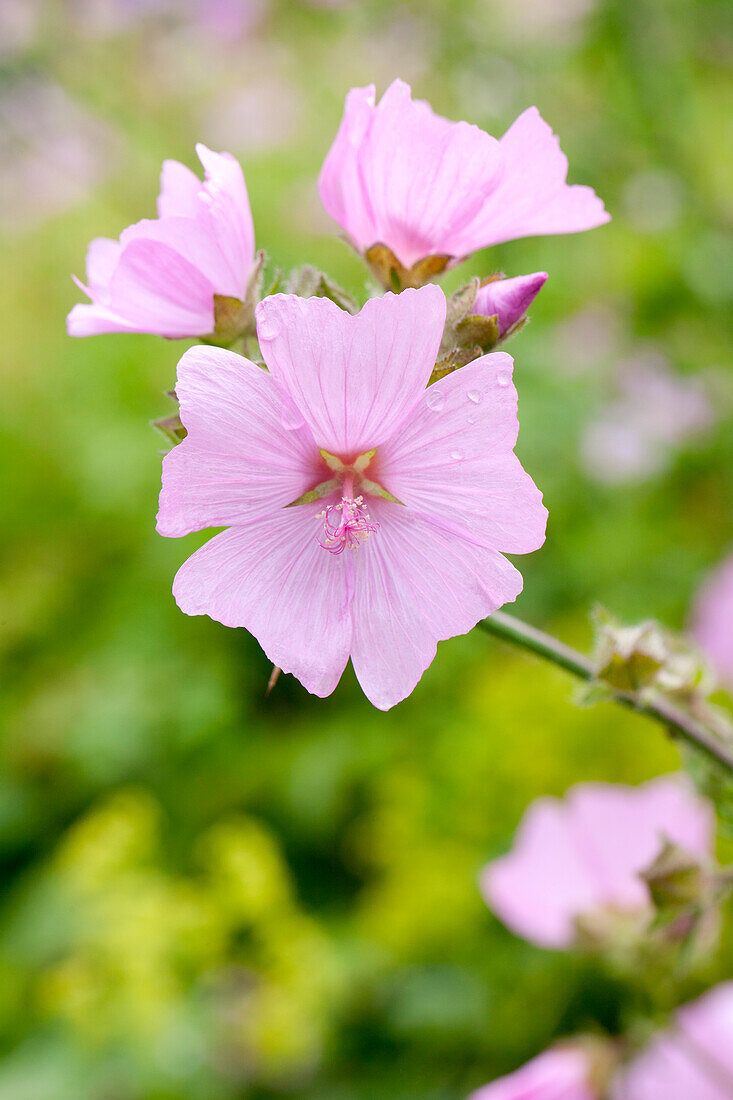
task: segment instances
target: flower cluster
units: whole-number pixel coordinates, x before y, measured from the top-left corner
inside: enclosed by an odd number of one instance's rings
[[[432,280],[476,249],[527,235],[573,232],[601,224],[609,218],[592,189],[566,184],[567,164],[555,137],[534,107],[523,113],[499,141],[467,122],[449,123],[396,80],[376,105],[373,88],[354,88],[347,97],[343,121],[320,174],[321,201],[388,292],[357,310],[326,278],[290,280],[310,295],[275,293],[262,297],[262,254],[255,258],[253,222],[242,171],[232,156],[196,146],[206,179],[174,160],[163,164],[157,219],[137,222],[116,240],[93,240],[87,258],[87,304],[73,307],[67,325],[75,336],[127,331],[201,340],[179,362],[175,391],[181,418],[165,420],[176,448],[164,458],[158,531],[174,538],[205,527],[227,527],[182,565],[173,586],[180,608],[253,632],[276,667],[294,674],[314,694],[332,693],[349,658],[366,694],[377,707],[388,708],[410,693],[435,654],[437,641],[465,632],[521,592],[522,577],[503,555],[530,553],[543,543],[546,517],[541,495],[514,455],[518,427],[511,357],[493,349],[518,329],[547,274],[475,280],[449,301]],[[252,360],[232,349],[243,339]]]
[[[544,543],[547,515],[540,492],[514,453],[519,430],[512,358],[498,347],[520,329],[548,273],[473,278],[448,299],[435,280],[475,250],[520,237],[590,230],[609,218],[592,189],[566,183],[568,164],[548,124],[530,107],[498,141],[475,126],[439,117],[397,80],[377,104],[373,87],[353,89],[318,181],[323,205],[375,277],[374,295],[361,307],[322,273],[305,266],[264,293],[264,253],[255,253],[253,221],[242,170],[232,156],[197,146],[205,180],[174,160],[163,164],[157,219],[139,221],[115,240],[97,238],[88,249],[86,304],[73,307],[67,322],[72,336],[136,331],[199,340],[179,360],[175,390],[179,413],[165,422],[174,448],[164,457],[157,530],[167,538],[224,527],[181,565],[172,586],[179,608],[255,634],[269,659],[319,697],[332,693],[350,659],[366,697],[386,710],[409,695],[435,656],[437,642],[465,633],[519,595],[524,580],[506,555],[533,553]],[[665,777],[636,788],[583,783],[562,800],[540,799],[526,811],[513,851],[485,868],[480,885],[489,905],[511,930],[546,948],[594,947],[638,961],[637,945],[676,944],[714,926],[724,877],[712,860],[712,810],[678,777]],[[611,1041],[582,1037],[552,1048],[516,1072],[474,1093],[473,1100],[655,1100],[723,1100],[733,1092],[732,1032],[732,987],[727,984],[679,1013],[673,1032],[663,1033],[620,1071]],[[661,683],[674,703],[699,701],[697,657],[673,646],[653,623],[629,630],[607,621],[602,634],[594,683],[636,702],[632,694]],[[733,674],[730,619],[733,588],[730,560],[699,597],[694,630],[725,678]]]
[[[605,953],[617,965],[623,954],[638,979],[640,969],[666,958],[665,954],[652,955],[655,931],[666,945],[681,939],[687,954],[698,919],[704,915],[717,930],[717,909],[722,895],[716,884],[728,878],[728,871],[717,872],[713,864],[714,819],[711,806],[694,793],[686,778],[667,775],[636,788],[609,784],[583,784],[571,790],[563,801],[539,798],[525,813],[512,853],[491,862],[482,872],[481,887],[488,904],[513,931],[541,947],[563,949],[581,945]],[[474,1092],[468,1100],[662,1100],[727,1100],[733,1093],[733,984],[727,982],[677,1013],[674,1029],[659,1034],[636,1054],[632,1035],[624,1045],[596,1036],[580,1036],[551,1048],[515,1072]],[[656,985],[660,971],[652,969],[652,980]]]

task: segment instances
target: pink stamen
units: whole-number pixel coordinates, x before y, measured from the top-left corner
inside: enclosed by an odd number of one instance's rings
[[[324,538],[318,540],[321,547],[334,554],[341,554],[345,548],[355,551],[374,532],[379,529],[379,524],[371,520],[362,496],[353,497],[353,480],[345,477],[342,498],[338,504],[330,505],[318,516],[324,520]]]

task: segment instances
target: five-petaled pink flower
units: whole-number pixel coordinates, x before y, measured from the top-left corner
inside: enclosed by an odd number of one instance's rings
[[[729,555],[706,579],[697,596],[693,612],[692,633],[708,657],[722,682],[733,688],[733,555]]]
[[[593,1071],[590,1057],[581,1046],[568,1044],[550,1049],[527,1063],[515,1072],[496,1080],[472,1093],[468,1100],[599,1100],[599,1093],[590,1083]]]
[[[387,709],[409,694],[435,655],[437,641],[463,633],[521,591],[523,578],[502,554],[537,550],[544,540],[546,513],[538,490],[513,453],[518,427],[511,358],[502,352],[483,357],[426,388],[440,344],[447,309],[443,292],[435,285],[370,300],[356,317],[326,299],[278,294],[264,299],[257,308],[258,336],[269,374],[238,355],[214,348],[191,348],[180,361],[176,389],[187,437],[164,460],[158,531],[173,537],[210,526],[227,526],[180,567],[173,590],[180,609],[252,631],[274,664],[298,677],[308,690],[322,697],[333,691],[350,656],[364,692],[377,707]]]
[[[678,1010],[673,1028],[658,1035],[618,1078],[611,1093],[612,1100],[730,1100],[733,1095],[733,981],[717,986],[700,998]]]
[[[118,241],[103,237],[91,241],[87,256],[87,285],[75,281],[91,300],[91,304],[78,304],[70,312],[67,324],[72,337],[115,332],[155,333],[170,338],[200,337],[212,334],[215,327],[215,295],[244,300],[254,261],[254,227],[244,178],[238,162],[229,153],[215,153],[200,143],[195,147],[205,171],[204,183],[190,169],[177,161],[166,160],[162,170],[157,219],[145,219],[125,229]]]
[[[480,248],[521,237],[575,232],[598,226],[610,220],[601,201],[590,187],[566,184],[568,164],[555,135],[534,106],[525,110],[499,141],[467,122],[451,122],[435,114],[425,101],[412,101],[410,86],[396,79],[376,105],[374,85],[352,89],[347,95],[342,123],[320,173],[319,188],[324,208],[362,252],[379,243],[387,246],[407,269],[428,255],[450,256],[455,262]]]
[[[636,787],[598,783],[581,784],[571,789],[562,801],[549,797],[538,798],[525,812],[511,853],[488,864],[482,875],[482,890],[488,905],[517,935],[546,948],[569,948],[576,939],[578,919],[617,912],[648,916],[650,905],[648,888],[639,875],[655,861],[666,839],[695,855],[710,856],[715,822],[710,806],[696,795],[683,777],[665,776]]]

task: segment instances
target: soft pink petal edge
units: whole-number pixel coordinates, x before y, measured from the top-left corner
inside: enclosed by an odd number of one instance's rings
[[[370,299],[355,317],[324,298],[278,294],[266,298],[256,306],[257,332],[265,361],[274,378],[289,394],[310,427],[318,446],[337,454],[359,453],[378,446],[388,439],[409,416],[426,385],[433,368],[442,336],[446,309],[445,296],[439,287],[433,285]]]

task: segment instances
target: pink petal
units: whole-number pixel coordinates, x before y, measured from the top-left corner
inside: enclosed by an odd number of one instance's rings
[[[107,293],[112,275],[118,262],[121,250],[120,242],[107,238],[96,238],[90,242],[87,253],[86,262],[86,271],[89,297],[96,297]]]
[[[232,528],[212,538],[179,568],[172,591],[181,610],[190,615],[205,614],[229,627],[244,627],[256,636],[269,659],[281,669],[296,676],[310,692],[323,697],[333,692],[348,659],[352,630],[350,607],[352,577],[350,556],[329,554],[317,543],[319,503],[282,510],[241,528]]]
[[[522,113],[500,140],[504,169],[498,185],[493,189],[480,213],[466,230],[461,248],[466,252],[497,243],[528,236],[567,233],[593,228],[610,220],[602,202],[590,187],[566,184],[568,165],[567,159],[560,149],[558,140],[534,106]]]
[[[727,558],[707,577],[696,598],[692,618],[692,631],[693,635],[711,662],[722,682],[733,686],[733,555]]]
[[[251,210],[245,182],[241,167],[236,159],[228,153],[215,153],[199,142],[195,148],[205,171],[206,178],[200,194],[202,212],[199,216],[203,219],[207,229],[229,268],[233,296],[243,298],[245,293],[249,274],[254,261],[255,239]]]
[[[524,815],[511,852],[488,865],[482,874],[482,891],[489,906],[512,931],[533,943],[550,948],[570,948],[575,937],[575,917],[595,909],[600,899],[593,880],[575,845],[565,808],[558,799],[541,798],[532,803]]]
[[[605,784],[580,784],[569,793],[567,804],[575,840],[597,885],[599,896],[605,904],[629,910],[646,908],[648,901],[648,889],[639,876],[653,862],[660,852],[665,838],[699,856],[709,856],[715,831],[710,806],[695,794],[689,783],[679,776],[664,776],[637,787]]]
[[[320,197],[326,212],[339,224],[358,246],[364,248],[378,241],[378,237],[368,197],[363,189],[359,164],[359,148],[373,117],[375,101],[375,85],[362,88],[354,88],[347,94],[342,121],[333,144],[323,164],[318,183]]]
[[[177,537],[202,528],[249,523],[291,503],[325,477],[312,436],[300,419],[300,428],[286,427],[299,421],[295,409],[270,376],[241,356],[218,348],[198,346],[188,350],[179,361],[176,388],[182,420],[189,434],[163,459],[163,479],[157,529],[164,536]]]
[[[468,1100],[598,1100],[597,1093],[590,1085],[591,1068],[588,1057],[579,1047],[564,1046],[552,1049],[533,1059],[514,1073],[501,1078],[471,1094]]]
[[[678,1030],[687,1042],[693,1044],[696,1049],[708,1063],[720,1069],[727,1077],[731,1090],[733,1090],[733,981],[729,981],[716,987],[693,1003],[685,1006],[677,1014]]]
[[[351,316],[328,299],[279,294],[265,298],[256,308],[258,335],[263,355],[272,375],[290,394],[311,429],[319,447],[344,457],[372,449],[391,437],[419,399],[435,363],[445,320],[445,297],[438,286],[429,286],[369,300],[357,316]]]
[[[640,794],[643,789],[618,785],[589,783],[576,785],[569,793],[566,802],[569,829],[575,846],[585,864],[588,877],[595,887],[597,907],[610,906],[629,911],[643,911],[648,905],[648,890],[637,873],[651,864],[661,849],[661,827],[657,830],[655,821],[651,828],[643,815]]]
[[[110,308],[132,326],[133,331],[154,333],[170,337],[200,336],[210,333],[214,326],[213,288],[209,280],[187,260],[169,246],[156,240],[133,240],[124,248],[110,284]]]
[[[354,556],[355,590],[353,609],[354,633],[351,655],[357,677],[370,702],[386,711],[409,694],[435,656],[437,642],[470,631],[478,621],[518,595],[522,587],[521,575],[498,553],[445,535],[427,520],[403,506],[380,500],[369,500],[370,514],[381,527]]]
[[[544,542],[547,513],[540,493],[513,453],[518,431],[516,390],[511,382],[513,361],[506,353],[492,353],[473,362],[430,386],[421,397],[417,408],[396,434],[379,449],[374,476],[400,501],[460,538],[507,553],[526,553],[537,549]]]
[[[168,159],[163,162],[160,180],[161,189],[157,202],[157,211],[160,218],[173,216],[186,217],[196,217],[199,204],[198,197],[203,183],[190,168],[175,160]]]
[[[167,217],[156,220],[144,219],[125,229],[121,235],[120,242],[123,249],[134,240],[155,241],[168,246],[189,262],[209,283],[215,294],[242,298],[242,271],[238,272],[236,278],[232,275],[227,258],[222,252],[211,226],[205,217],[194,218],[182,217]]]
[[[496,316],[500,338],[504,336],[512,327],[522,320],[548,277],[547,272],[539,272],[529,275],[495,280],[479,288],[472,313],[488,317]]]
[[[678,1012],[676,1026],[659,1034],[616,1080],[612,1092],[612,1100],[729,1100],[733,1093],[733,981],[720,985]]]
[[[67,316],[67,331],[70,336],[80,337],[125,332],[136,332],[143,331],[133,322],[127,321],[103,305],[82,303],[74,306]]]
[[[452,123],[434,113],[425,102],[412,102],[409,86],[398,79],[388,88],[377,107],[359,153],[359,160],[365,191],[373,214],[376,239],[387,244],[407,268],[426,255],[438,253],[461,256],[465,253],[462,244],[465,227],[472,222],[482,207],[487,193],[500,170],[499,143],[476,126],[463,122]],[[364,246],[375,241],[360,241]]]

